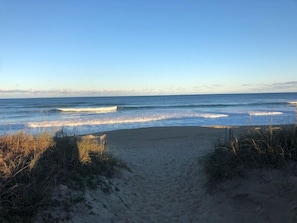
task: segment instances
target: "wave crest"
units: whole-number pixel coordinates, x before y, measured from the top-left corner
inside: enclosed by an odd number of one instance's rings
[[[92,108],[94,107],[78,108],[58,108],[57,110],[61,112],[69,112],[76,113],[74,112],[80,113],[84,113],[82,112],[87,113],[87,112],[96,113],[104,113],[113,112],[117,111],[117,106],[112,106],[110,107],[100,107]]]
[[[250,112],[249,115],[252,116],[268,116],[277,115],[281,115],[284,113],[280,112]]]

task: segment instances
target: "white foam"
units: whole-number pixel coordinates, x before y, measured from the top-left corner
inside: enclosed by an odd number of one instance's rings
[[[192,114],[191,113],[187,114],[172,114],[167,116],[167,119],[174,118],[211,118],[209,119],[224,118],[229,116],[225,114],[206,113],[196,113]]]
[[[281,115],[284,113],[280,112],[249,112],[249,115],[252,116],[268,116],[277,115]]]
[[[199,113],[195,114],[170,114],[156,115],[145,117],[126,117],[124,116],[120,117],[116,117],[109,119],[76,119],[75,121],[71,120],[61,120],[49,121],[33,122],[29,122],[27,123],[27,127],[32,128],[37,128],[60,127],[69,127],[89,125],[103,125],[122,124],[137,123],[152,122],[164,120],[168,119],[172,119],[195,118],[212,118],[210,119],[228,117],[228,115],[222,114]]]
[[[145,118],[129,119],[125,119],[119,120],[121,119],[101,120],[81,120],[74,122],[69,120],[59,121],[51,121],[37,122],[33,122],[27,123],[27,126],[31,128],[40,128],[55,127],[59,127],[63,126],[68,127],[78,126],[87,125],[99,125],[116,124],[133,123],[146,122],[162,120],[161,116],[160,118],[155,117],[157,118]]]
[[[111,106],[109,107],[100,107],[92,108],[88,107],[86,108],[59,108],[56,110],[63,112],[74,112],[72,113],[76,112],[80,113],[83,112],[100,113],[105,113],[117,111],[117,106]]]
[[[215,118],[224,118],[229,116],[225,114],[199,114],[195,116],[197,117],[210,118],[214,119]]]
[[[292,104],[296,106],[297,105],[297,101],[292,101],[288,103],[291,104]]]

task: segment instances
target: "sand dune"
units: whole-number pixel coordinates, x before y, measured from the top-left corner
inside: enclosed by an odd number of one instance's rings
[[[218,190],[209,193],[205,184],[206,178],[203,168],[203,157],[212,150],[215,142],[220,138],[225,138],[225,130],[220,128],[182,127],[167,127],[163,128],[153,128],[107,132],[108,149],[116,156],[124,160],[132,171],[123,170],[120,175],[107,182],[113,189],[113,193],[107,194],[99,190],[88,190],[85,195],[87,205],[81,205],[75,209],[69,222],[179,222],[289,222],[296,222],[295,215],[297,208],[296,196],[297,192],[296,188],[297,178],[284,176],[280,171],[272,170],[255,171],[250,173],[246,179],[238,179],[226,182],[218,186]]]

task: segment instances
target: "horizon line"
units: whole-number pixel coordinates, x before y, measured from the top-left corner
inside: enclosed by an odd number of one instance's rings
[[[180,96],[186,96],[205,95],[236,95],[255,94],[292,94],[297,93],[297,91],[293,91],[291,92],[244,92],[234,93],[236,92],[230,93],[198,93],[178,94],[146,94],[140,95],[142,94],[132,95],[101,95],[93,96],[95,95],[73,96],[53,96],[27,97],[0,97],[0,100],[7,99],[41,99],[68,98],[98,98],[103,97],[101,98],[116,97],[157,97]]]

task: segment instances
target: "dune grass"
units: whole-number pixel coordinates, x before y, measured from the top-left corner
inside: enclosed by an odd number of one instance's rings
[[[229,141],[222,143],[219,142],[212,153],[208,155],[205,164],[205,170],[209,177],[209,181],[213,184],[219,182],[238,176],[244,176],[245,171],[257,168],[267,167],[270,168],[287,168],[292,167],[292,163],[296,163],[297,159],[297,126],[283,126],[279,128],[274,128],[271,126],[267,128],[263,127],[258,129],[252,127],[246,134],[239,137],[234,137]],[[294,168],[289,168],[293,171],[297,173]]]
[[[113,176],[117,167],[125,165],[105,151],[105,146],[93,140],[86,138],[77,138],[61,131],[53,135],[46,133],[36,135],[21,133],[0,136],[0,222],[30,222],[38,210],[48,205],[50,201],[52,190],[59,185],[66,185],[71,188],[82,190],[89,186],[94,188],[98,182],[93,180],[86,181],[85,178],[94,179],[99,179],[91,176],[96,176],[101,175],[109,177]]]

